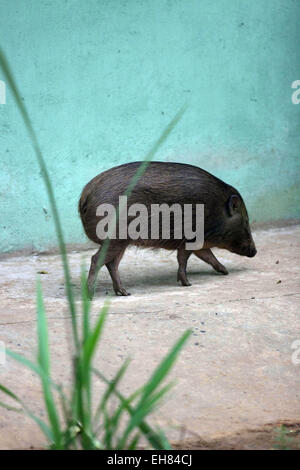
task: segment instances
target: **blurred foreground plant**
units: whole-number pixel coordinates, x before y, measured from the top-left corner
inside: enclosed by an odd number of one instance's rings
[[[10,390],[0,383],[0,390],[20,405],[16,408],[0,402],[7,409],[26,413],[38,424],[47,438],[50,448],[55,449],[135,449],[142,435],[150,447],[157,449],[169,449],[170,445],[162,431],[154,429],[145,421],[170,388],[170,384],[161,385],[190,334],[190,330],[185,332],[154,371],[147,383],[128,397],[124,397],[117,388],[128,366],[128,360],[121,366],[112,380],[108,380],[102,373],[93,367],[93,360],[103,329],[109,307],[108,301],[103,307],[94,325],[90,324],[91,299],[89,299],[85,274],[81,274],[81,292],[82,324],[79,325],[63,233],[55,200],[53,188],[39,144],[26,108],[20,94],[5,55],[0,49],[0,66],[10,87],[30,137],[47,191],[52,212],[63,265],[67,299],[72,325],[72,357],[73,377],[70,391],[66,393],[63,387],[53,382],[51,378],[48,330],[41,285],[39,279],[37,285],[37,313],[38,357],[35,363],[8,349],[7,354],[36,373],[41,381],[45,406],[47,411],[48,421],[43,421],[30,410],[27,405]],[[152,148],[139,168],[127,190],[128,196],[146,169],[149,162],[180,119],[186,108],[182,108],[171,121]],[[92,405],[93,379],[99,379],[107,386],[94,412]],[[117,405],[113,408],[110,401],[117,399]]]

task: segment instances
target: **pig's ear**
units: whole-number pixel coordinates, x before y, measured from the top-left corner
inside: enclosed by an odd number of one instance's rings
[[[233,215],[239,212],[240,204],[240,198],[236,195],[231,195],[228,202],[228,209],[230,216],[234,216]]]

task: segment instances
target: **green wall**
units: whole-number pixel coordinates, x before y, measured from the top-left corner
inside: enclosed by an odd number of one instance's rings
[[[162,130],[182,104],[187,101],[190,105],[184,117],[158,155],[157,159],[192,163],[208,170],[241,190],[253,221],[259,222],[300,216],[300,105],[291,104],[292,82],[300,78],[299,26],[300,20],[300,0],[119,0],[0,0],[0,43],[8,56],[40,140],[53,181],[67,241],[84,243],[85,239],[77,213],[77,202],[82,188],[86,182],[102,170],[124,162],[142,159]],[[7,89],[6,103],[0,106],[0,252],[24,248],[43,249],[56,244],[48,201],[33,152],[11,95]]]

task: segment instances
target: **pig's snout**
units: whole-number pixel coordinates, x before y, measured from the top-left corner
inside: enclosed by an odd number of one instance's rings
[[[254,244],[252,245],[248,248],[246,256],[249,257],[254,257],[256,255],[257,251],[257,250]]]
[[[253,242],[245,243],[243,244],[237,247],[237,246],[233,249],[229,251],[231,251],[242,256],[250,257],[254,257],[255,256],[257,252],[254,242],[252,241]]]
[[[244,245],[244,256],[250,257],[254,257],[256,255],[257,251],[255,244],[252,238],[252,236],[249,241]]]

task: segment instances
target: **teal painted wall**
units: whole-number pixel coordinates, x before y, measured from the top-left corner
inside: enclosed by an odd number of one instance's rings
[[[0,0],[0,43],[8,56],[40,140],[53,182],[68,242],[84,242],[85,238],[77,213],[77,202],[82,188],[87,181],[101,171],[120,163],[142,159],[164,127],[182,104],[188,101],[190,105],[183,119],[158,154],[157,159],[192,163],[204,168],[238,188],[246,201],[252,221],[266,221],[300,216],[300,105],[291,104],[292,82],[300,78],[299,26],[300,18],[300,0],[120,0]],[[48,201],[33,152],[9,90],[6,90],[6,103],[0,106],[0,252],[24,248],[43,249],[55,245],[56,241]]]

